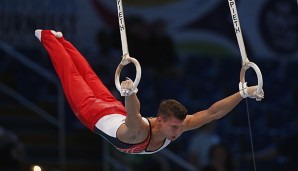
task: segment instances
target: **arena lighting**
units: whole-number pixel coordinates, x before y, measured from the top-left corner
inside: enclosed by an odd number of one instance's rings
[[[32,171],[42,171],[41,167],[37,165],[35,165],[32,167]]]

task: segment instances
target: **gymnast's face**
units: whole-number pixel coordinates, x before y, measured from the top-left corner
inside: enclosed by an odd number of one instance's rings
[[[180,120],[173,117],[168,118],[158,117],[160,124],[161,131],[165,137],[166,138],[170,140],[174,140],[178,138],[181,134],[182,124],[183,126],[183,121]]]

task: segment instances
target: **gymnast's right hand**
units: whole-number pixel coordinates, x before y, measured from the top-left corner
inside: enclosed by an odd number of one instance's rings
[[[138,89],[136,87],[134,90],[133,85],[133,81],[129,78],[125,79],[127,80],[121,82],[121,96],[129,96],[133,93],[137,93]]]

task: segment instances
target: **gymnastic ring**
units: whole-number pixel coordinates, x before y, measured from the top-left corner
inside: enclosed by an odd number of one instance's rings
[[[140,81],[141,77],[141,67],[139,63],[135,58],[129,57],[125,57],[125,59],[124,57],[118,66],[115,73],[115,84],[117,89],[120,93],[121,94],[120,76],[122,69],[124,66],[130,63],[133,63],[135,65],[136,71],[136,75],[135,79],[133,83],[133,89],[136,89]]]
[[[246,62],[242,67],[240,73],[240,81],[243,85],[246,81],[245,80],[245,73],[248,68],[253,68],[257,76],[258,80],[257,90],[257,94],[260,95],[262,94],[262,90],[263,84],[262,74],[259,68],[255,63],[251,62]],[[260,98],[256,98],[257,101],[259,101],[262,99]]]

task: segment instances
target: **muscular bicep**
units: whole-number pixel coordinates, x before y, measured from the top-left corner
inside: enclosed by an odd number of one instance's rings
[[[141,117],[140,119],[138,118],[135,120],[129,120],[132,118],[126,118],[125,123],[122,125],[120,127],[117,132],[117,137],[122,141],[126,143],[133,143],[131,144],[139,143],[143,141],[147,138],[149,131],[149,126]],[[134,124],[129,124],[129,122],[134,122]]]
[[[207,110],[202,110],[204,111],[197,112],[191,115],[187,115],[186,119],[185,119],[183,127],[183,131],[186,131],[195,129],[200,127],[207,123],[208,123],[215,119],[213,114],[209,113],[211,112]]]
[[[125,125],[130,129],[137,130],[141,129],[141,128],[143,125],[143,121],[142,117],[140,113],[136,113],[138,114],[128,114],[126,117],[125,121]]]

